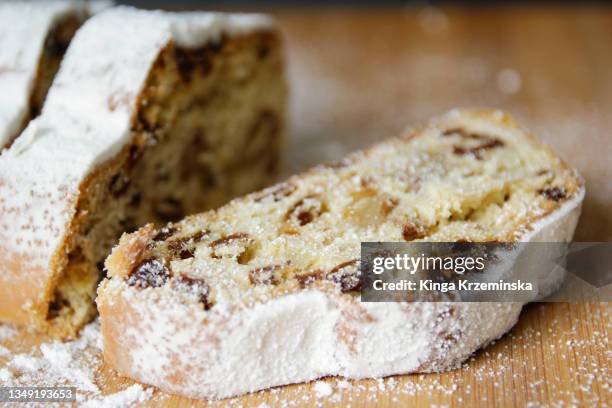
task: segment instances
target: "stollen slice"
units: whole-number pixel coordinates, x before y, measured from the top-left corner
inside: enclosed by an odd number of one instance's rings
[[[110,277],[99,285],[98,300],[105,360],[121,374],[169,392],[195,398],[224,398],[271,387],[337,375],[355,379],[405,373],[441,371],[456,367],[476,350],[504,334],[516,323],[523,303],[392,303],[366,303],[360,301],[360,242],[453,241],[569,241],[573,235],[584,194],[584,184],[580,176],[505,113],[493,110],[455,110],[401,136],[350,155],[337,163],[320,166],[272,187],[234,200],[219,209],[195,215],[160,229],[150,225],[124,236],[105,263]]]

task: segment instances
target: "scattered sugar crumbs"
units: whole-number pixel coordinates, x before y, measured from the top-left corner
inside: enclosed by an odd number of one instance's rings
[[[139,384],[135,384],[115,393],[104,395],[96,383],[96,375],[102,363],[101,358],[101,340],[99,322],[95,321],[84,328],[76,340],[67,342],[54,341],[41,344],[28,353],[14,354],[10,353],[6,347],[0,345],[0,385],[5,386],[72,386],[77,388],[77,394],[76,401],[78,405],[90,408],[115,407],[124,407],[135,406],[151,398],[154,389],[144,387]],[[0,343],[15,337],[20,332],[9,326],[0,325]],[[35,403],[31,403],[32,406],[40,406]]]

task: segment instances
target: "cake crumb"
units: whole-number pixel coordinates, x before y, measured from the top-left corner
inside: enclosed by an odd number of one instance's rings
[[[84,403],[83,406],[87,408],[102,408],[125,407],[133,406],[138,403],[142,403],[151,398],[153,392],[153,388],[146,388],[139,384],[134,384],[124,390],[97,398],[92,399]]]
[[[8,340],[16,336],[18,332],[14,327],[4,324],[0,324],[0,341],[3,341]]]
[[[313,389],[316,393],[318,398],[325,397],[329,397],[333,392],[333,388],[327,383],[323,381],[318,381],[313,385]]]

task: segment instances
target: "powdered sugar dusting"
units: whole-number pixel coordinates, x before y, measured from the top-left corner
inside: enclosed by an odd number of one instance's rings
[[[104,395],[96,381],[102,361],[100,342],[100,327],[97,321],[85,327],[76,340],[68,342],[53,341],[41,344],[29,352],[13,354],[5,346],[0,346],[0,357],[8,360],[3,366],[0,362],[0,383],[4,386],[72,386],[77,388],[77,400],[81,405],[89,407],[123,407],[148,400],[152,395],[153,389],[136,384],[116,393]],[[0,326],[0,336],[4,337],[5,332],[12,333],[3,340],[15,337],[17,331],[6,326]],[[1,350],[7,351],[2,354]]]
[[[124,390],[116,393],[99,398],[96,398],[85,402],[82,406],[88,408],[104,408],[125,407],[144,402],[151,398],[154,389],[146,388],[139,384],[133,384]]]
[[[318,381],[313,384],[313,389],[316,393],[318,397],[329,397],[333,392],[333,388],[327,383],[322,381]]]
[[[18,334],[18,330],[11,326],[7,325],[0,325],[0,341],[3,341],[11,338],[17,335]]]
[[[610,308],[604,304],[578,305],[571,306],[571,313],[567,313],[568,304],[541,304],[529,308],[522,321],[512,333],[473,357],[454,372],[437,375],[415,375],[390,377],[376,380],[350,381],[339,377],[320,380],[314,383],[275,388],[255,393],[246,397],[223,400],[220,405],[233,407],[254,406],[263,408],[278,407],[315,407],[332,406],[343,407],[377,403],[406,406],[416,404],[416,398],[423,403],[439,404],[462,403],[478,403],[485,405],[494,398],[512,401],[517,391],[517,384],[528,384],[520,392],[531,405],[542,405],[541,392],[549,392],[551,406],[580,405],[603,405],[612,395],[609,367],[604,356],[610,357],[609,330],[611,326]],[[125,385],[105,397],[92,393],[79,400],[80,405],[95,407],[126,406],[165,402],[171,397],[140,385]],[[566,363],[558,371],[543,373],[535,361],[525,356],[542,354],[546,356],[556,356]],[[97,323],[86,328],[91,338],[87,341],[97,357],[97,364],[101,363],[96,337],[99,339]],[[0,384],[4,385],[14,381],[12,373],[0,356]],[[100,378],[100,388],[104,388],[102,382],[112,382],[114,377],[105,373],[94,375]],[[585,320],[596,322],[588,335],[584,336]],[[8,330],[13,338],[20,333],[16,330],[0,325],[0,334]],[[38,356],[38,347],[27,355]],[[570,379],[572,386],[563,381],[566,377]],[[91,368],[94,373],[99,368],[92,364]],[[31,383],[28,385],[42,385],[46,383]],[[542,317],[541,324],[533,324]]]
[[[3,346],[1,343],[14,337],[18,334],[18,331],[14,328],[10,326],[6,325],[0,325],[0,359],[9,357],[11,353],[9,349]],[[4,379],[3,378],[2,372],[0,369],[0,380]]]
[[[19,129],[29,107],[29,98],[37,72],[38,64],[47,34],[60,19],[69,14],[84,14],[84,2],[70,1],[46,1],[35,4],[31,2],[3,2],[0,6],[0,85],[3,95],[0,101],[0,150]]]

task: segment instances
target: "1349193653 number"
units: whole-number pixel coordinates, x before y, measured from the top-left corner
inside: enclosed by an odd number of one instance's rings
[[[76,387],[0,387],[0,402],[67,402],[76,400]]]

